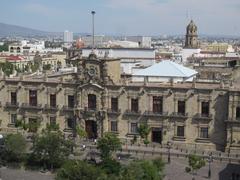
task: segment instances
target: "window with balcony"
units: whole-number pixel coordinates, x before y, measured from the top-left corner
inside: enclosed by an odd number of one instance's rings
[[[72,95],[68,95],[68,107],[70,108],[74,108],[75,103],[74,98],[74,96]]]
[[[96,109],[96,95],[92,94],[89,94],[88,97],[88,108],[94,110]]]
[[[240,106],[236,108],[236,119],[239,120],[240,120]]]
[[[11,120],[10,118],[10,124],[15,124],[17,120],[17,114],[11,114],[11,118],[10,116]]]
[[[17,96],[16,92],[11,92],[11,105],[16,105],[17,103]]]
[[[138,133],[138,124],[136,123],[131,123],[130,126],[130,132],[134,134]]]
[[[200,130],[200,138],[209,138],[208,129],[208,127],[201,127]]]
[[[209,102],[202,102],[201,105],[201,115],[204,117],[208,117],[209,115]]]
[[[37,106],[37,91],[35,90],[30,90],[29,93],[29,105],[33,106]]]
[[[115,112],[119,111],[118,110],[118,98],[111,98],[111,110]]]
[[[163,101],[162,97],[153,96],[153,112],[156,113],[162,113],[163,105]]]
[[[111,121],[111,131],[113,132],[117,132],[118,130],[118,126],[116,125],[118,125],[117,122],[118,121]]]
[[[185,115],[185,101],[178,101],[178,114],[181,115]]]
[[[56,107],[56,94],[50,94],[50,107]]]
[[[131,102],[131,110],[132,112],[136,112],[137,113],[139,111],[138,106],[138,99],[133,99],[132,97]]]
[[[184,137],[184,126],[177,126],[177,136],[180,137]]]

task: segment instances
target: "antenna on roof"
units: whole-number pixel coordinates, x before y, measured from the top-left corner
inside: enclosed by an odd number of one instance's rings
[[[95,42],[94,39],[95,41],[94,36],[95,36],[94,33],[94,16],[96,12],[95,11],[91,11],[92,17],[92,49],[94,50],[95,46]]]

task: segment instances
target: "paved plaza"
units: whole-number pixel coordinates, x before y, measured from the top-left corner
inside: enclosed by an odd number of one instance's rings
[[[49,173],[43,173],[35,171],[27,171],[19,169],[11,169],[3,167],[1,168],[0,169],[0,180],[54,180],[54,175],[53,175]]]
[[[28,171],[16,169],[9,169],[4,167],[0,169],[1,175],[1,180],[53,180],[55,176],[49,173],[43,173],[34,171]],[[171,163],[169,164],[166,163],[165,170],[165,176],[164,180],[191,180],[192,178],[191,174],[189,174],[185,172],[185,168],[188,164],[187,159],[181,158],[171,158]],[[239,167],[240,165],[230,164],[229,164],[225,162],[213,162],[211,166],[211,173],[212,175],[210,179],[213,180],[230,180],[229,176],[230,172],[227,168],[232,165],[237,166]],[[204,180],[209,179],[208,176],[208,164],[206,164],[206,166],[199,170],[196,175],[195,180]],[[163,157],[163,158],[165,162],[167,161],[166,157]]]

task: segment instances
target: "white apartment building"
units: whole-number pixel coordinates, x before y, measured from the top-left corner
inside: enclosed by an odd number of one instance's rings
[[[126,74],[132,74],[133,72],[133,68],[140,67],[148,67],[154,64],[155,64],[155,49],[149,48],[99,48],[94,50],[94,52],[99,58],[115,58],[120,59],[121,67],[121,73]],[[93,50],[90,48],[83,48],[82,51],[82,57],[88,57],[90,53],[92,53]]]

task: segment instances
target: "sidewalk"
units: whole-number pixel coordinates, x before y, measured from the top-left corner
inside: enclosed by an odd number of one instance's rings
[[[219,152],[208,152],[200,151],[176,149],[169,149],[165,147],[160,148],[162,147],[139,145],[134,145],[124,144],[126,145],[122,145],[122,149],[118,152],[120,153],[137,154],[151,155],[154,156],[154,155],[159,156],[168,156],[170,152],[170,156],[187,158],[189,154],[195,154],[202,157],[208,160],[210,153],[213,159],[213,160],[221,162],[223,161],[231,163],[240,163],[240,155],[236,154],[230,154],[229,157],[227,153]],[[84,142],[86,146],[86,148],[91,149],[95,149],[96,151],[96,144],[95,144],[92,142],[86,142],[88,141]]]

